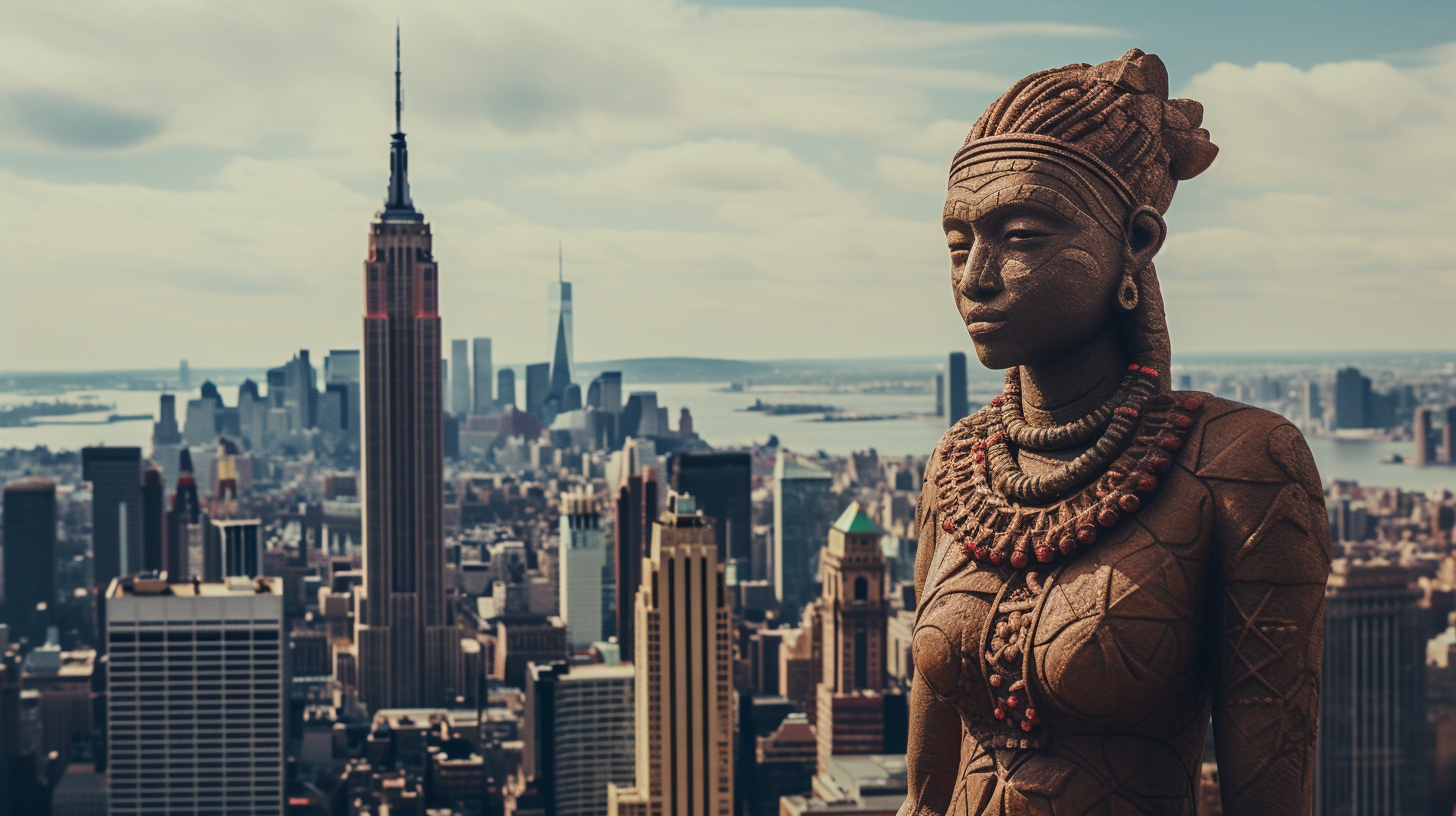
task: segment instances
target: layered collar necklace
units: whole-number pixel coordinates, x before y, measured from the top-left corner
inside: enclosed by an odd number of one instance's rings
[[[991,691],[996,728],[977,735],[995,748],[1027,750],[1043,747],[1046,738],[1027,680],[1034,674],[1030,644],[1033,626],[1057,565],[1108,534],[1151,499],[1204,403],[1202,395],[1191,393],[1175,397],[1159,393],[1157,370],[1137,364],[1130,366],[1113,397],[1088,415],[1065,425],[1033,427],[1023,417],[1019,368],[1008,370],[1004,391],[986,408],[961,421],[944,442],[935,479],[942,530],[960,544],[964,557],[1001,572],[1004,580],[982,634],[979,661]],[[1036,477],[1024,473],[1015,453],[1061,451],[1082,447],[1086,451]]]
[[[1138,510],[1158,487],[1160,474],[1170,466],[1204,400],[1200,394],[1186,394],[1180,399],[1158,394],[1158,371],[1132,364],[1113,397],[1082,419],[1062,425],[1033,428],[1022,414],[1019,368],[1007,372],[1005,390],[986,408],[960,422],[959,432],[949,436],[936,477],[943,531],[958,536],[967,553],[977,561],[1020,571],[1035,563],[1050,564],[1088,546]],[[1027,475],[1019,465],[1013,448],[1034,453],[1088,447],[1083,453],[1036,476]]]

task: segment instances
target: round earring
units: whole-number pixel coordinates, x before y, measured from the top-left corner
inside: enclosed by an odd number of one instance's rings
[[[1125,272],[1117,292],[1117,301],[1120,308],[1124,311],[1133,311],[1139,303],[1139,290],[1130,272]]]

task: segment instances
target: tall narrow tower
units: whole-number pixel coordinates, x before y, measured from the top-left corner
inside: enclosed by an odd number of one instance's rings
[[[643,561],[642,587],[636,595],[636,787],[608,786],[608,816],[731,816],[733,792],[729,611],[712,523],[697,510],[691,496],[673,494],[660,518],[653,524],[651,556]]]
[[[816,689],[816,719],[820,772],[826,772],[832,755],[881,753],[884,748],[884,684],[889,606],[884,592],[886,566],[880,543],[883,532],[856,501],[830,527],[827,546],[822,551],[819,570],[823,588],[819,603],[822,623],[823,658],[821,680]]]
[[[442,706],[453,700],[460,661],[460,639],[444,592],[442,522],[442,456],[441,323],[438,311],[437,267],[433,258],[430,228],[411,202],[407,177],[407,147],[400,125],[401,105],[397,31],[396,130],[392,138],[390,183],[384,208],[371,224],[365,273],[366,311],[363,321],[363,371],[364,583],[356,617],[359,695],[369,709]]]
[[[559,398],[564,396],[567,387],[571,384],[574,370],[574,362],[572,284],[564,281],[564,271],[562,249],[558,246],[558,281],[551,283],[549,291],[549,304],[550,336],[553,340],[552,365],[550,375],[550,395]]]

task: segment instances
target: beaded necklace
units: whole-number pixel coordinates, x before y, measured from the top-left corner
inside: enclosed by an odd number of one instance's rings
[[[1158,371],[1134,364],[1110,401],[1078,421],[1048,428],[1033,428],[1023,420],[1018,368],[1008,372],[1005,390],[986,408],[963,420],[946,440],[935,478],[942,529],[960,540],[967,558],[1000,571],[1004,581],[982,634],[980,663],[993,697],[993,715],[1006,733],[985,735],[994,747],[1033,749],[1045,744],[1039,717],[1027,681],[1032,676],[1031,633],[1056,566],[1040,566],[1065,561],[1137,512],[1160,486],[1159,475],[1173,465],[1172,453],[1181,448],[1204,399],[1201,394],[1157,395]],[[1010,445],[1026,450],[1059,450],[1086,444],[1097,438],[1086,452],[1036,478],[1022,472]],[[1065,494],[1099,470],[1103,472],[1076,492]],[[1025,570],[1034,556],[1039,571]]]

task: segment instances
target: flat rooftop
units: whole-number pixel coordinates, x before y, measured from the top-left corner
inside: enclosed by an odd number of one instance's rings
[[[163,597],[204,598],[248,597],[258,595],[282,595],[283,579],[279,577],[260,577],[256,579],[236,579],[232,581],[212,582],[203,581],[196,584],[189,582],[173,583],[162,579],[129,576],[113,579],[104,596],[108,599],[135,597]],[[265,591],[259,591],[260,587],[266,587]]]

